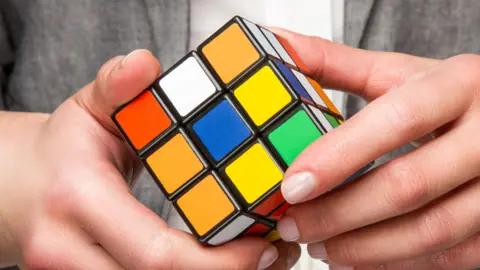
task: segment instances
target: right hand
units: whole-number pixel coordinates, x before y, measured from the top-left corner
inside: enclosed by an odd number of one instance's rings
[[[52,115],[0,112],[0,220],[0,264],[16,264],[29,269],[245,269],[263,269],[274,263],[279,254],[283,255],[274,265],[275,269],[287,269],[299,258],[299,245],[279,242],[277,248],[263,239],[247,238],[234,241],[220,247],[204,247],[191,235],[168,227],[165,221],[134,199],[125,180],[132,180],[141,168],[139,160],[129,151],[109,117],[116,108],[134,97],[153,82],[160,75],[160,64],[148,51],[137,51],[126,57],[116,57],[102,67],[96,80],[86,86],[60,106]]]

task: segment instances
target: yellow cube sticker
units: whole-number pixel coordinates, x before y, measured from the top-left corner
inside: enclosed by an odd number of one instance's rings
[[[265,66],[256,73],[234,91],[234,95],[250,117],[257,126],[261,126],[285,107],[292,102],[292,97],[270,66]]]
[[[244,198],[249,204],[253,204],[255,202],[276,185],[281,182],[284,175],[272,158],[261,144],[256,143],[242,155],[226,168],[226,173],[230,179],[237,188]]]

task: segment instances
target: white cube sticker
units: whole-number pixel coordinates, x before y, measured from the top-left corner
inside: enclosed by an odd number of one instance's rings
[[[240,216],[237,218],[229,224],[212,238],[207,242],[211,245],[215,245],[214,246],[222,244],[232,240],[249,227],[255,222],[252,218],[245,216]]]
[[[334,129],[333,127],[320,109],[317,108],[310,105],[308,105],[312,112],[313,112],[315,116],[321,124],[326,130],[326,132],[329,132],[333,130]]]
[[[183,118],[205,101],[216,92],[216,87],[207,75],[205,71],[200,65],[195,57],[191,56],[184,61],[172,71],[159,81],[159,85],[178,112]]]
[[[261,28],[262,31],[275,49],[281,57],[283,61],[284,61],[295,67],[297,66],[290,56],[283,46],[277,38],[273,33],[263,28]]]
[[[266,52],[268,54],[279,59],[281,59],[279,55],[278,54],[264,35],[261,31],[259,27],[255,24],[247,20],[244,20],[245,23],[254,36]]]

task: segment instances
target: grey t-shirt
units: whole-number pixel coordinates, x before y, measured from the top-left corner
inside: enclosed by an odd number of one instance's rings
[[[78,0],[74,1],[54,0],[1,0],[0,7],[0,109],[20,111],[51,112],[64,100],[94,78],[101,64],[113,56],[126,53],[137,48],[150,49],[162,62],[166,69],[187,52],[189,38],[189,0]],[[478,53],[480,49],[480,0],[345,0],[345,23],[344,40],[349,45],[373,50],[394,51],[429,57],[442,58],[461,53]],[[166,217],[170,209],[159,190],[148,176],[143,175],[134,190],[137,198],[161,216]],[[348,96],[347,111],[350,116],[364,105],[363,101]],[[393,155],[404,153],[408,148],[397,150]],[[393,156],[389,155],[383,161]]]

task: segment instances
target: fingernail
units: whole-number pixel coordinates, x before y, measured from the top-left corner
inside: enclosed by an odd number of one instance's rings
[[[151,54],[151,51],[144,49],[137,49],[139,50],[135,50],[128,54],[122,61],[120,67],[124,67],[127,64],[128,60],[134,57],[140,52],[147,52]]]
[[[300,239],[300,234],[298,228],[294,219],[290,217],[286,217],[277,222],[277,231],[279,232],[280,236],[284,241],[288,242],[292,242],[297,240]]]
[[[261,270],[265,269],[274,263],[278,257],[278,250],[273,246],[271,246],[265,250],[261,257],[259,262],[258,269]]]
[[[284,197],[290,204],[294,204],[299,203],[307,199],[308,196],[314,191],[316,183],[316,178],[312,173],[308,172],[302,172],[304,173],[299,173],[292,176],[284,180],[282,184],[282,193]]]
[[[354,268],[352,267],[344,266],[334,265],[330,265],[329,268],[331,270],[354,270]]]
[[[318,243],[308,244],[308,252],[312,258],[323,260],[328,260],[328,257],[326,249],[324,243],[320,243],[322,242]]]

